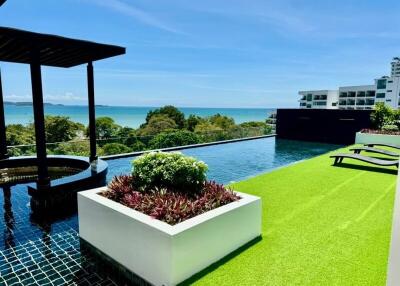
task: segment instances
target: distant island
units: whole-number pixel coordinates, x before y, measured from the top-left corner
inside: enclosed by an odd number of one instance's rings
[[[6,105],[19,106],[32,106],[33,103],[31,102],[20,102],[4,101],[5,106]],[[60,104],[48,103],[44,103],[45,106],[67,106],[69,105]],[[97,107],[108,107],[108,105],[94,105]]]
[[[5,101],[4,103],[5,105],[22,106],[32,106],[33,103],[31,102],[17,102]],[[65,105],[61,104],[45,103],[44,104],[44,105],[53,106],[63,106]]]

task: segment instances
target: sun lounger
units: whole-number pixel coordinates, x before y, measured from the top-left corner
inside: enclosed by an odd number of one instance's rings
[[[356,148],[351,148],[348,150],[354,151],[355,154],[360,154],[362,151],[374,153],[381,154],[389,156],[398,157],[400,156],[400,154],[395,152],[390,151],[376,148],[368,147],[354,147]]]
[[[338,153],[338,154],[331,155],[330,158],[335,158],[334,165],[335,165],[342,162],[344,158],[352,159],[362,161],[371,164],[381,166],[394,166],[399,167],[399,160],[386,160],[374,158],[357,154],[342,153]]]
[[[377,143],[367,143],[369,144],[364,144],[364,146],[372,147],[377,146],[381,146],[393,148],[398,149],[400,149],[400,145],[391,144]]]

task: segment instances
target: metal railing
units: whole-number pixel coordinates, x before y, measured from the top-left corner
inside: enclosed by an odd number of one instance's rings
[[[118,154],[118,147],[124,153],[128,152],[143,151],[155,148],[153,139],[159,135],[157,135],[102,138],[97,138],[97,152],[99,156],[108,155],[113,155]],[[196,143],[205,143],[222,141],[226,140],[260,136],[268,134],[272,132],[262,127],[250,127],[246,128],[238,126],[233,128],[225,130],[219,130],[204,132],[193,132],[196,142],[190,142],[191,144]],[[46,143],[47,151],[48,155],[68,155],[89,156],[90,152],[89,138],[85,138],[62,142],[56,142]],[[7,146],[8,153],[12,156],[19,156],[36,155],[36,144],[26,144],[22,145]],[[169,142],[167,147],[177,147],[182,145]],[[106,145],[112,143],[118,143],[122,145],[110,147]],[[173,131],[166,133],[175,133]],[[185,141],[183,145],[187,144]]]

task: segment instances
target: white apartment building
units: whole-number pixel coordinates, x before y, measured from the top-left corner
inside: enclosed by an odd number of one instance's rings
[[[364,85],[360,86],[355,86],[339,87],[339,96],[338,109],[372,109],[375,103],[375,96],[376,94],[375,89],[375,85]]]
[[[338,100],[338,91],[336,90],[316,90],[314,91],[300,91],[299,94],[301,95],[300,102],[300,107],[303,108],[326,109],[335,109],[337,108]]]
[[[356,109],[360,110],[369,109],[373,109],[375,103],[382,102],[397,110],[400,105],[400,58],[394,58],[391,64],[391,77],[386,76],[375,80],[373,85],[350,86],[340,87],[336,90],[299,91],[300,97],[300,108],[338,109]]]
[[[391,77],[396,77],[400,76],[400,59],[399,57],[395,57],[391,63]]]

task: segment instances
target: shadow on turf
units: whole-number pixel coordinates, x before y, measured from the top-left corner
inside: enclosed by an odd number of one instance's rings
[[[390,169],[386,168],[369,166],[355,164],[347,163],[338,163],[335,165],[331,165],[334,167],[341,167],[355,169],[366,171],[376,172],[383,173],[392,174],[397,175],[398,171],[394,169]]]
[[[186,280],[179,284],[179,286],[190,285],[192,284],[209,273],[215,270],[220,266],[224,264],[241,253],[257,243],[262,240],[262,236],[260,236],[250,241],[236,250],[232,252],[218,261],[212,264],[203,270],[192,276]]]

